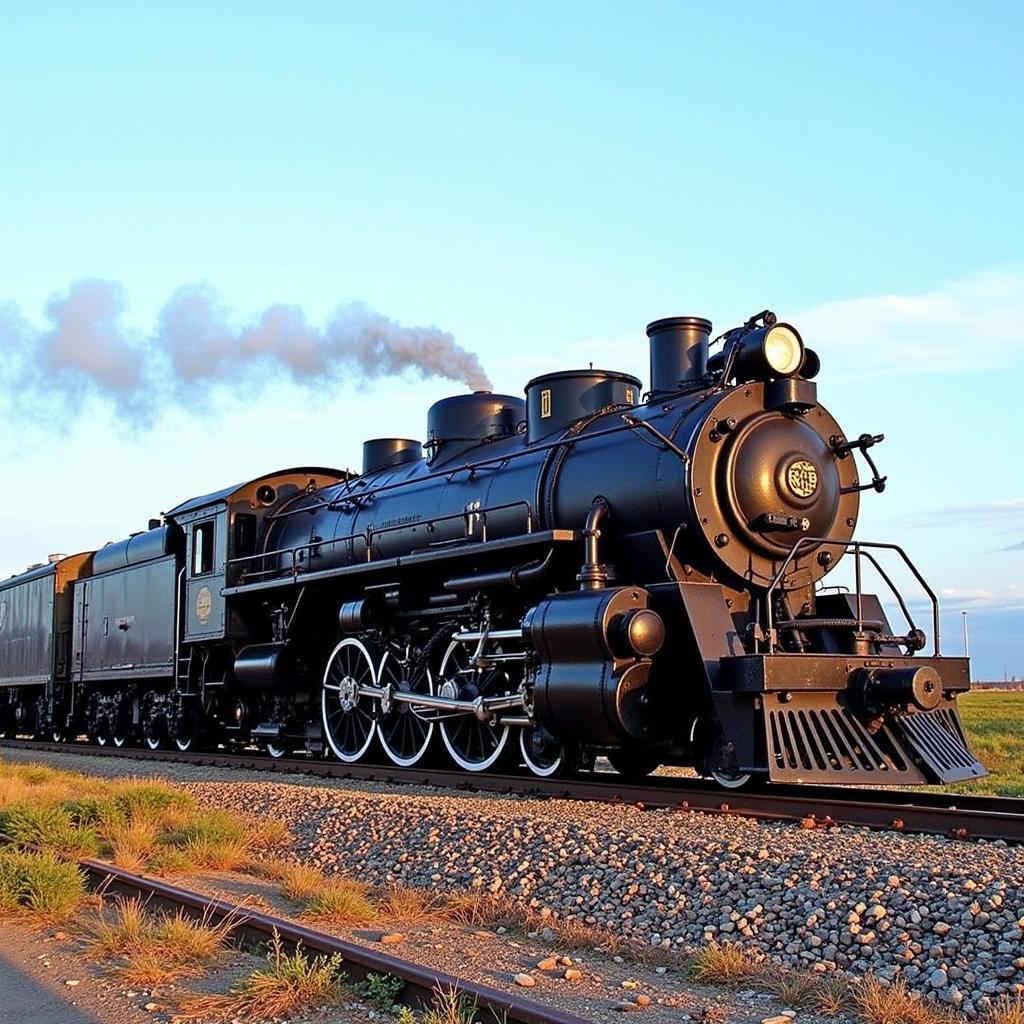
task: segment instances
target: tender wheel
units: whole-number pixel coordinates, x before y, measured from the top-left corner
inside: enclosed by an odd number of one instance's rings
[[[274,759],[279,759],[285,757],[289,752],[288,748],[283,745],[267,742],[264,748],[267,754]]]
[[[190,750],[193,746],[194,738],[192,734],[189,734],[183,737],[179,736],[175,738],[175,745],[179,751],[186,752]]]
[[[107,745],[108,741],[108,736],[105,732],[95,735],[95,740],[96,744],[102,747]]]
[[[377,686],[376,671],[370,654],[365,645],[355,638],[346,638],[331,652],[325,672],[322,693],[322,718],[326,738],[331,750],[342,762],[353,763],[362,758],[372,743],[377,727],[373,698],[359,695],[360,686]]]
[[[378,725],[378,732],[382,747],[391,761],[399,766],[410,767],[421,761],[429,749],[434,732],[434,723],[420,718],[412,704],[391,700],[386,695],[381,701],[381,714]],[[391,652],[385,652],[378,673],[378,685],[399,692],[409,692],[434,695],[433,679],[427,667],[414,667]]]
[[[127,734],[114,734],[112,738],[113,745],[118,748],[124,747],[127,742]]]
[[[619,774],[628,779],[640,779],[648,776],[660,765],[660,761],[655,757],[637,751],[615,750],[607,753],[607,757],[612,766]]]
[[[61,744],[65,742],[65,735],[63,731],[55,728],[51,733],[51,739],[53,743]]]
[[[144,740],[146,747],[151,750],[157,750],[161,748],[164,741],[164,737],[160,735],[150,734],[146,734]]]
[[[453,714],[440,720],[440,730],[444,744],[454,762],[465,770],[475,772],[488,770],[501,762],[507,750],[511,731],[509,726],[495,726],[470,714]],[[470,664],[471,654],[462,643],[453,641],[446,652],[439,673],[441,681],[440,696],[472,701],[479,696],[497,696],[509,694],[515,689],[506,673],[499,666],[477,670]]]

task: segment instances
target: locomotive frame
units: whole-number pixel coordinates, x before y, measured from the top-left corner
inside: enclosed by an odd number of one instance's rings
[[[955,699],[970,686],[968,661],[940,655],[936,598],[900,547],[854,539],[861,492],[885,487],[869,452],[882,436],[848,437],[817,399],[818,358],[793,329],[765,311],[721,336],[722,351],[710,356],[710,322],[697,317],[668,318],[650,324],[651,388],[625,373],[588,369],[545,374],[526,385],[526,399],[480,392],[440,400],[429,411],[426,444],[399,437],[366,441],[362,474],[316,466],[284,470],[184,502],[120,544],[66,558],[0,583],[0,731],[41,736],[82,735],[101,743],[260,745],[275,757],[297,748],[354,762],[377,753],[404,767],[441,753],[466,771],[492,771],[514,759],[539,776],[589,769],[601,753],[623,774],[642,775],[663,763],[688,765],[730,787],[759,780],[864,784],[950,782],[985,774],[966,742]],[[931,598],[934,654],[924,655],[925,637],[883,561],[901,560]],[[856,570],[853,590],[829,594],[821,582],[848,552]],[[907,628],[893,630],[882,598],[863,589],[863,567],[874,570]],[[871,469],[870,482],[861,483],[857,453]]]

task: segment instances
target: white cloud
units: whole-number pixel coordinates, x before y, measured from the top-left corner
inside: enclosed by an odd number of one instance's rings
[[[1024,608],[1024,587],[1016,584],[1011,584],[1001,587],[943,587],[939,592],[940,601],[947,607],[956,606],[969,609],[978,608],[997,608],[1007,610]]]
[[[915,294],[887,294],[823,303],[793,315],[792,320],[810,346],[816,349],[833,369],[838,358],[844,371],[866,376],[897,371],[944,372],[1003,366],[1008,359],[1024,355],[1024,265],[1013,265],[981,271],[953,281],[933,291]]]

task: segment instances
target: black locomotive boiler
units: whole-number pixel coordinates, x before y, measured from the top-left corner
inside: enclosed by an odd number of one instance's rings
[[[183,503],[128,541],[32,570],[0,584],[0,729],[38,735],[84,734],[100,743],[259,744],[275,756],[299,748],[353,762],[380,755],[404,767],[441,755],[468,771],[494,770],[517,761],[539,776],[590,768],[602,754],[623,774],[643,775],[662,763],[688,765],[730,787],[755,779],[856,784],[950,782],[984,775],[964,736],[955,697],[969,688],[968,660],[940,656],[935,598],[899,546],[854,539],[861,492],[885,487],[870,456],[878,436],[849,437],[816,398],[819,361],[793,328],[766,311],[721,336],[722,348],[709,356],[711,323],[695,316],[650,323],[650,390],[629,374],[590,369],[550,373],[528,382],[524,399],[481,391],[442,399],[429,409],[425,442],[383,437],[365,442],[362,474],[309,467],[277,473]],[[930,597],[933,653],[894,580],[893,561],[914,575]],[[844,557],[853,565],[853,586],[829,587],[824,580]],[[867,573],[884,587],[882,596],[863,589]],[[891,625],[884,600],[901,618]]]

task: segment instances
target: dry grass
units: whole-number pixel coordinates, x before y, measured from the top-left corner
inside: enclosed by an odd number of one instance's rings
[[[198,921],[182,913],[150,915],[139,901],[119,899],[115,902],[113,915],[109,917],[102,910],[92,930],[91,952],[100,958],[113,960],[113,972],[126,984],[145,986],[164,984],[179,978],[200,976],[217,961],[231,933],[242,918],[227,918],[215,924],[209,913]]]
[[[477,1018],[477,1002],[459,993],[455,988],[444,989],[439,986],[435,991],[431,1006],[424,1010],[420,1019],[420,1024],[472,1024]]]
[[[126,870],[138,872],[143,869],[157,848],[158,826],[153,822],[145,819],[120,822],[108,828],[106,835],[112,862]]]
[[[443,916],[455,923],[463,926],[480,928],[500,924],[508,926],[525,924],[527,917],[523,910],[514,904],[506,897],[500,894],[480,893],[461,893],[449,898],[442,911]]]
[[[850,987],[844,978],[834,975],[818,979],[817,987],[813,997],[813,1007],[827,1016],[835,1016],[841,1013],[850,1005],[851,999]]]
[[[380,913],[384,916],[409,923],[421,923],[436,919],[444,909],[446,901],[444,897],[425,890],[393,883],[384,889],[379,902]]]
[[[275,935],[267,968],[255,972],[235,985],[227,994],[197,996],[185,1000],[174,1020],[180,1024],[240,1019],[259,1022],[292,1016],[305,1010],[334,1002],[340,994],[341,960],[340,955],[309,957],[298,948],[294,954],[285,954],[279,937]]]
[[[696,979],[701,981],[722,984],[733,984],[750,981],[756,979],[766,980],[766,965],[762,958],[756,956],[738,944],[711,942],[694,956],[690,965],[691,972]]]
[[[326,879],[322,872],[314,868],[304,865],[285,864],[279,876],[281,884],[281,892],[284,897],[294,902],[303,903],[321,890],[326,883]]]
[[[823,986],[822,979],[817,975],[804,971],[781,970],[770,975],[766,983],[767,990],[779,998],[786,1007],[806,1007],[819,1006],[819,994]]]
[[[902,981],[890,984],[886,984],[875,978],[868,976],[852,990],[856,1019],[866,1024],[953,1024],[957,1017],[953,1012],[922,1001],[917,995],[910,992]]]
[[[283,820],[274,818],[264,818],[253,821],[247,833],[247,840],[253,849],[262,851],[280,848],[290,843],[293,837],[287,825]]]
[[[335,924],[357,924],[372,921],[378,916],[378,911],[362,890],[347,887],[342,883],[329,882],[326,888],[308,898],[304,903],[304,912],[318,919]]]
[[[377,909],[367,896],[367,885],[335,876],[327,876],[310,866],[281,863],[280,870],[281,893],[287,899],[301,905],[302,912],[313,917],[336,924],[358,924],[374,920],[378,915]]]
[[[1013,997],[1004,994],[987,1010],[981,1018],[982,1024],[1024,1024],[1024,998],[1019,993]]]

